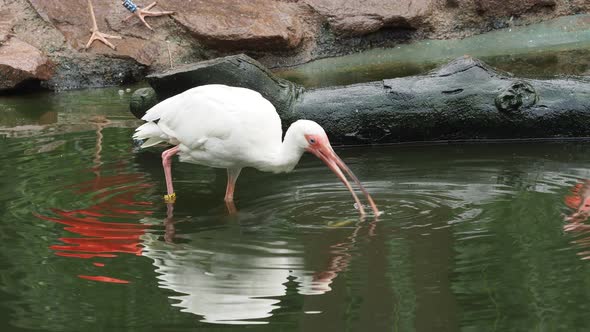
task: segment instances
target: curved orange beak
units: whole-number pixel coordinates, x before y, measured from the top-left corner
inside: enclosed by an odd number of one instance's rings
[[[369,203],[370,206],[376,216],[379,216],[379,211],[371,196],[370,195],[354,174],[338,156],[334,151],[327,139],[317,139],[316,137],[317,142],[316,144],[307,148],[307,151],[313,154],[323,161],[338,177],[344,184],[351,193],[359,209],[361,216],[366,214],[362,205],[358,197],[343,172],[343,171],[357,184]]]

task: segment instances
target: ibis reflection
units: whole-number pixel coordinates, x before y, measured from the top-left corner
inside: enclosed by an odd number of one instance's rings
[[[181,294],[169,297],[179,302],[173,304],[183,311],[201,316],[203,322],[229,324],[265,324],[280,305],[281,297],[287,295],[289,286],[301,295],[320,295],[330,291],[330,285],[339,273],[347,269],[351,258],[350,251],[365,223],[359,222],[348,236],[340,242],[328,246],[326,264],[324,268],[317,272],[307,269],[303,254],[303,245],[286,240],[273,240],[264,234],[243,235],[239,223],[223,228],[218,228],[176,236],[176,224],[174,220],[174,204],[167,204],[167,216],[164,221],[166,232],[164,240],[152,234],[145,237],[143,255],[152,259],[160,280],[159,286]]]

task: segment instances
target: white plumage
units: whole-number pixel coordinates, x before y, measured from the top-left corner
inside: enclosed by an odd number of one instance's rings
[[[356,201],[361,205],[341,170],[347,172],[365,193],[373,209],[378,212],[371,198],[353,174],[335,154],[323,129],[317,123],[307,120],[299,120],[291,125],[282,141],[282,132],[281,121],[273,105],[257,92],[248,89],[223,85],[206,85],[193,88],[161,102],[147,111],[143,119],[146,123],[136,129],[133,138],[145,140],[142,149],[163,142],[176,146],[162,154],[168,192],[167,199],[173,200],[175,196],[172,185],[170,165],[170,158],[175,154],[179,155],[180,161],[228,169],[228,183],[225,200],[232,203],[235,182],[242,168],[253,167],[263,171],[280,172],[289,172],[294,168],[305,151],[313,153],[325,162],[339,177],[351,191]]]
[[[139,128],[134,137],[139,139],[154,138],[180,146],[179,156],[181,161],[221,168],[248,167],[256,167],[259,162],[278,152],[281,145],[281,121],[272,104],[256,92],[248,89],[218,85],[207,85],[190,89],[151,108],[141,120],[149,121]],[[153,145],[154,139],[148,144],[144,143],[145,147]],[[154,126],[160,130],[154,130]]]

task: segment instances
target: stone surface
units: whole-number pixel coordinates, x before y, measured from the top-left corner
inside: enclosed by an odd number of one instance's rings
[[[303,0],[328,20],[333,29],[339,33],[351,35],[362,35],[377,31],[382,28],[397,27],[418,29],[441,3],[441,0],[421,0],[407,1],[373,0]]]
[[[8,40],[8,39],[12,34],[11,30],[12,30],[14,23],[15,19],[14,21],[13,15],[11,11],[5,8],[0,8],[0,45],[1,45]]]
[[[162,6],[178,12],[173,17],[194,35],[198,40],[214,47],[247,50],[265,49],[276,50],[283,50],[295,48],[301,43],[306,31],[304,22],[301,16],[306,15],[305,8],[298,3],[292,2],[261,0],[238,1],[232,0],[219,0],[215,1],[205,0],[160,0]]]
[[[386,28],[408,28],[418,30],[429,30],[441,33],[455,25],[473,25],[480,21],[484,22],[490,17],[501,17],[518,15],[544,8],[553,9],[563,2],[563,6],[571,5],[570,1],[562,0],[404,0],[400,1],[382,0],[303,0],[323,16],[337,33],[348,35],[365,35]]]
[[[462,2],[474,2],[477,12],[483,14],[491,16],[503,16],[520,15],[528,11],[541,9],[545,7],[555,7],[557,4],[556,0],[458,0],[460,6]]]
[[[14,89],[28,82],[35,81],[47,80],[52,77],[53,67],[49,59],[34,47],[16,38],[10,38],[0,45],[0,91]]]
[[[80,56],[68,57],[61,57],[55,67],[55,73],[50,79],[42,83],[43,87],[53,90],[66,90],[84,88],[91,88],[127,84],[133,83],[142,80],[146,74],[146,67],[129,58],[121,58],[91,54],[84,54]]]
[[[426,39],[460,38],[496,29],[530,24],[563,15],[575,14],[590,10],[590,1],[580,0],[354,0],[253,0],[247,1],[225,0],[216,1],[198,0],[160,0],[154,10],[172,10],[177,13],[171,16],[146,18],[156,31],[149,31],[135,16],[125,23],[123,19],[129,14],[119,1],[92,0],[100,32],[122,36],[123,40],[112,40],[118,49],[113,50],[100,43],[94,43],[88,51],[83,48],[90,36],[91,22],[87,0],[52,1],[48,0],[8,0],[0,8],[0,46],[13,36],[35,47],[57,64],[56,70],[66,81],[54,80],[50,87],[70,86],[79,87],[122,82],[114,78],[119,75],[136,78],[138,65],[151,71],[158,71],[208,59],[246,52],[269,68],[294,65],[320,58],[353,53],[376,47],[396,47],[403,43]],[[102,66],[114,65],[112,69],[91,67],[73,66],[78,72],[73,74],[65,73],[72,64],[90,63],[95,60]],[[149,4],[152,0],[135,0],[140,7]],[[72,82],[76,77],[82,81]]]
[[[127,22],[122,22],[128,13],[119,1],[92,1],[98,27],[101,32],[125,37],[123,40],[109,40],[118,48],[114,50],[99,42],[94,42],[87,52],[101,54],[122,56],[131,58],[144,65],[151,65],[157,62],[164,63],[168,61],[167,46],[165,40],[167,34],[171,31],[164,31],[153,33],[143,26],[139,24],[136,18],[131,19]],[[50,1],[42,0],[29,0],[38,13],[61,32],[71,47],[79,51],[84,51],[84,47],[88,41],[92,24],[87,0]],[[148,19],[151,25],[156,29],[160,30],[171,22],[171,18],[162,17]]]
[[[225,0],[216,1],[194,0],[160,0],[154,10],[175,10],[175,14],[168,17],[146,18],[156,31],[152,32],[139,23],[138,18],[133,18],[126,22],[121,21],[129,14],[119,1],[94,1],[93,5],[99,28],[102,32],[109,33],[115,32],[124,37],[122,41],[113,41],[118,50],[113,51],[103,45],[96,45],[92,48],[102,53],[113,53],[129,56],[144,64],[151,64],[156,61],[166,62],[168,54],[166,44],[172,32],[186,41],[192,43],[197,42],[212,45],[216,48],[247,49],[268,49],[281,50],[294,48],[300,44],[304,36],[304,26],[299,16],[305,13],[303,7],[295,3],[264,0],[241,1]],[[40,0],[30,0],[37,11],[60,30],[75,49],[81,49],[87,41],[91,24],[87,0],[52,1]],[[135,1],[139,5],[147,5],[149,1]],[[191,41],[190,36],[196,37]]]

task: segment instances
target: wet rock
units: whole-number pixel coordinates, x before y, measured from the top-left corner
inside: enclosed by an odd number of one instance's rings
[[[37,83],[43,80],[47,80],[51,78],[53,71],[53,66],[50,60],[36,48],[27,43],[15,38],[9,38],[0,45],[0,91],[15,89],[33,83]]]
[[[151,76],[150,82],[161,100],[198,85],[217,83],[246,87],[259,91],[275,105],[285,128],[296,119],[311,119],[321,124],[334,144],[371,144],[416,141],[490,139],[538,138],[590,136],[590,80],[583,78],[540,80],[519,79],[495,70],[479,60],[468,57],[461,57],[427,74],[353,85],[307,90],[287,81],[274,78],[271,74],[253,60],[241,55],[238,59],[230,57],[193,65],[191,70],[185,72],[181,70],[164,74]]]
[[[55,74],[48,80],[42,83],[43,87],[54,90],[63,90],[109,86],[126,84],[139,81],[146,75],[147,67],[138,63],[132,59],[100,56],[91,54],[87,54],[80,56],[68,56],[60,57],[59,62],[55,68]]]

